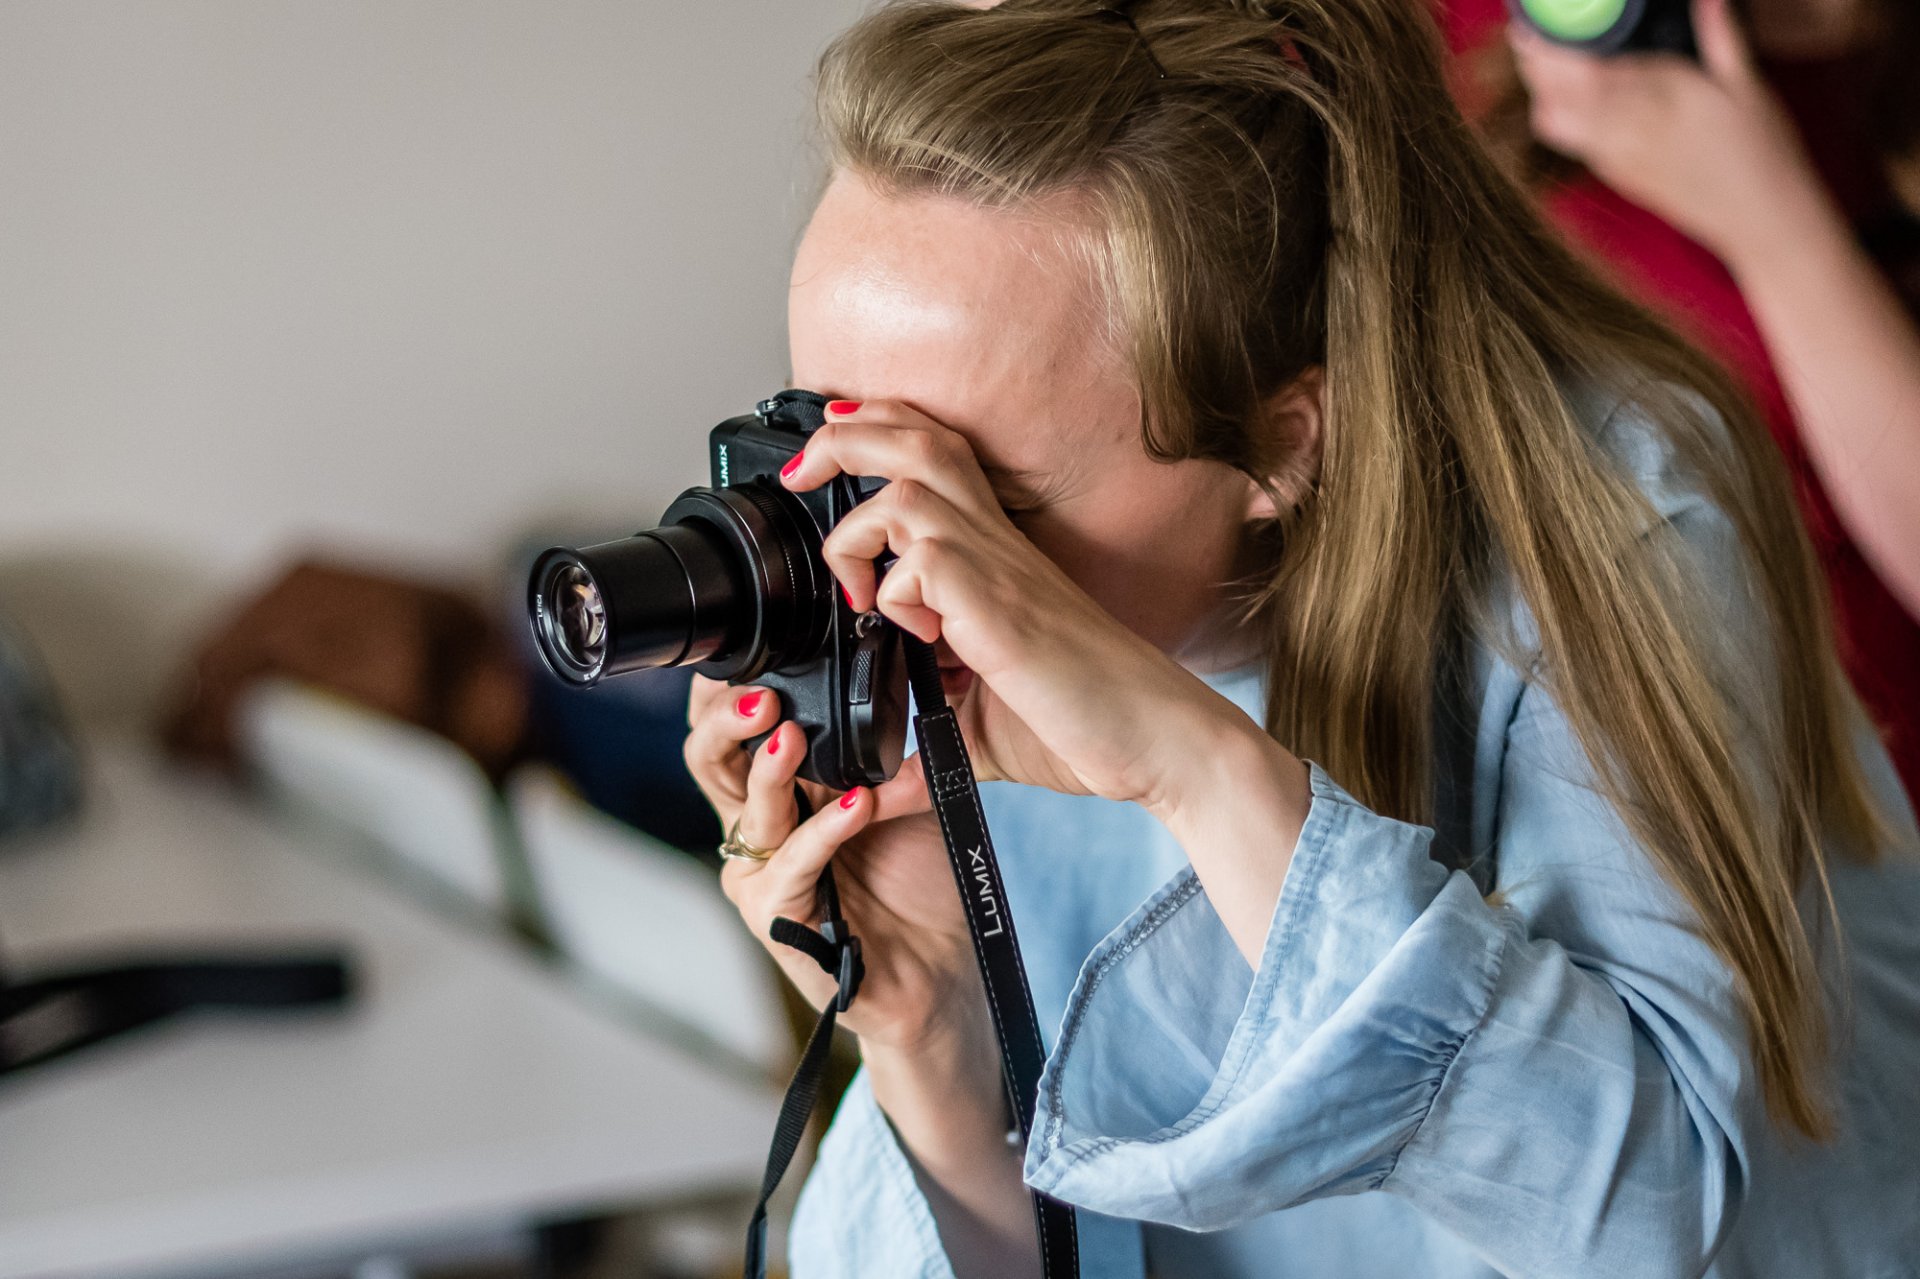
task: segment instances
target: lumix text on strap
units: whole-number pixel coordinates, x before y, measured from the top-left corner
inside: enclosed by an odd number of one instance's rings
[[[1030,1136],[1045,1051],[1000,871],[980,803],[978,787],[955,714],[945,699],[932,646],[911,636],[903,637],[924,775],[968,923],[1001,1056],[1003,1078],[1021,1141]],[[822,1012],[786,1092],[748,1236],[745,1273],[748,1279],[765,1279],[767,1204],[797,1150],[815,1104],[835,1020],[857,994],[863,970],[859,940],[847,930],[829,867],[819,880],[823,925],[817,930],[788,919],[776,919],[769,930],[774,940],[805,952],[839,981],[837,995]],[[1078,1274],[1077,1230],[1072,1207],[1034,1191],[1032,1197],[1044,1276],[1048,1279],[1070,1279]]]

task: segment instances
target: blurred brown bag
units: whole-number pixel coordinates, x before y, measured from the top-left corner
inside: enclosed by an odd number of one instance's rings
[[[445,737],[467,751],[496,782],[518,757],[527,729],[527,699],[523,673],[507,640],[474,603],[447,590],[322,562],[302,562],[231,618],[198,652],[163,723],[163,740],[171,753],[236,765],[232,712],[250,684],[262,676],[280,676],[322,688]]]

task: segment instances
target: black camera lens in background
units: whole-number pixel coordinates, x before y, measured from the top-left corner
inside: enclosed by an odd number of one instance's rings
[[[1553,41],[1600,57],[1632,52],[1667,52],[1697,59],[1697,46],[1691,22],[1690,0],[1507,0],[1509,15]]]
[[[624,539],[579,549],[551,548],[536,561],[529,582],[529,605],[539,651],[552,672],[570,683],[589,686],[605,676],[641,669],[697,663],[713,676],[751,678],[760,671],[803,658],[825,638],[826,615],[812,568],[819,539],[803,510],[786,510],[792,499],[744,486],[736,489],[691,489],[669,508],[661,527]]]

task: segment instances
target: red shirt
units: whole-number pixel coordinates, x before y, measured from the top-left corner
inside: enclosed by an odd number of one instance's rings
[[[1785,455],[1814,544],[1829,579],[1843,662],[1885,739],[1910,795],[1920,796],[1920,625],[1891,593],[1848,534],[1823,489],[1759,330],[1728,271],[1713,254],[1662,220],[1588,176],[1544,195],[1545,211],[1570,237],[1612,266],[1615,282],[1715,354],[1743,380]],[[1799,128],[1823,179],[1908,307],[1920,316],[1920,223],[1902,216],[1863,128],[1862,75],[1852,58],[1812,61],[1762,61],[1764,73]],[[1499,0],[1435,0],[1449,45],[1458,53],[1499,37],[1507,16]]]

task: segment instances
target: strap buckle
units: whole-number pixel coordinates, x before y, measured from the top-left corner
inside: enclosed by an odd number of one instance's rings
[[[836,979],[837,987],[831,1011],[845,1012],[857,993],[865,973],[860,939],[846,934],[844,921],[828,919],[818,931],[785,917],[776,917],[770,925],[769,934],[774,941],[801,951],[814,960],[823,970]]]
[[[845,1012],[857,993],[864,975],[864,966],[859,938],[850,936],[839,950],[838,970],[836,976],[838,987],[834,1002],[836,1012]]]

